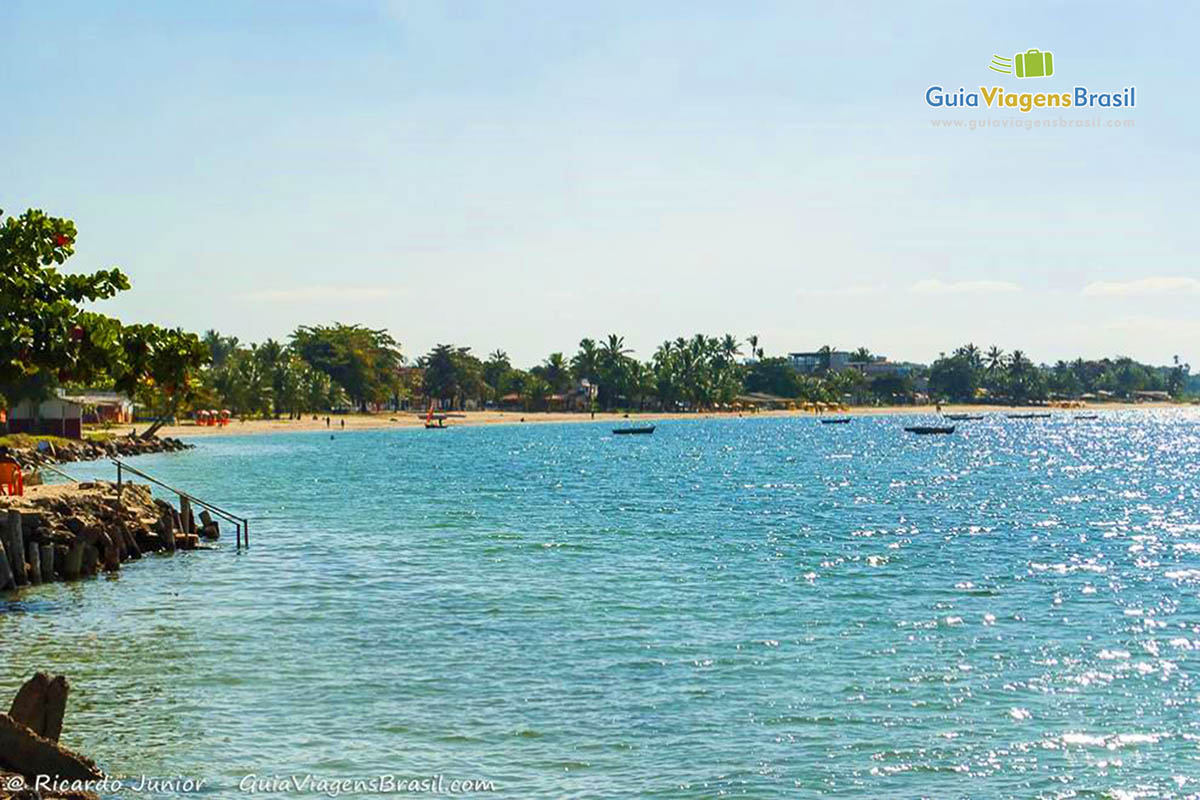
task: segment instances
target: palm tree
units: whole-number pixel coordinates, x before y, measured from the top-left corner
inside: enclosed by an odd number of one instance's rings
[[[972,343],[969,343],[958,348],[955,354],[967,361],[970,366],[975,369],[979,369],[983,365],[982,354],[979,348]]]
[[[554,352],[546,359],[541,367],[542,374],[554,393],[563,392],[568,386],[570,380],[569,367],[562,352]]]
[[[579,344],[579,350],[571,360],[571,367],[577,378],[587,380],[593,383],[598,382],[599,353],[595,341],[590,338],[583,338]]]
[[[752,334],[747,337],[747,342],[750,346],[750,354],[751,358],[760,359],[763,357],[763,350],[759,346],[759,336],[756,334]]]
[[[740,343],[732,334],[726,333],[722,339],[720,345],[722,356],[727,364],[733,363],[734,357],[741,354],[740,347]]]
[[[607,340],[600,348],[597,355],[600,378],[600,403],[606,408],[611,408],[615,401],[627,384],[628,373],[627,364],[627,354],[634,352],[625,347],[624,338],[616,334],[610,334]]]
[[[993,344],[986,354],[986,363],[988,372],[993,373],[1003,368],[1006,362],[1004,350]]]

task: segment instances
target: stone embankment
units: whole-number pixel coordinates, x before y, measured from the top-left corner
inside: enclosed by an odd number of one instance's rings
[[[195,447],[178,439],[166,437],[156,437],[144,440],[131,437],[116,437],[106,440],[40,440],[38,445],[29,447],[10,447],[9,452],[21,465],[24,470],[33,470],[40,466],[124,456],[132,456],[163,452],[173,452]]]
[[[220,533],[218,524],[205,510],[197,520],[186,502],[182,513],[167,503],[152,496],[148,486],[97,481],[84,483],[30,486],[22,497],[0,496],[0,592],[58,580],[73,580],[119,569],[123,562],[140,558],[147,553],[197,549],[203,539],[216,540]]]

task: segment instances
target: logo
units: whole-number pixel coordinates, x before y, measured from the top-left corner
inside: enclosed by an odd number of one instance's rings
[[[1019,78],[1051,77],[1054,73],[1054,65],[1052,52],[1030,49],[1024,53],[1017,53],[1012,59],[994,54],[988,68],[996,72],[1007,74],[1015,74]]]
[[[1038,87],[1040,91],[1010,91],[1002,86],[979,86],[977,90],[971,90],[962,85],[957,90],[944,88],[944,84],[929,86],[925,93],[926,106],[937,108],[972,108],[994,111],[1014,110],[1024,114],[1065,109],[1130,109],[1136,107],[1136,87],[1132,85],[1098,91],[1084,85]],[[1029,49],[1010,57],[993,55],[988,67],[992,71],[1020,79],[1037,78],[1049,78],[1055,75],[1054,56],[1049,50]]]

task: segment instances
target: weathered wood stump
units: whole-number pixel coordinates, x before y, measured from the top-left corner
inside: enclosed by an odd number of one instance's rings
[[[41,563],[39,548],[38,544],[33,541],[28,541],[26,549],[26,559],[29,567],[28,576],[31,584],[38,584],[42,582]]]
[[[4,523],[4,543],[10,564],[13,580],[18,587],[27,583],[25,565],[25,549],[22,532],[22,518],[20,512],[11,509],[6,512]]]
[[[40,551],[41,573],[45,582],[53,581],[55,578],[55,548],[53,544],[42,544],[39,549]]]
[[[83,566],[84,550],[85,546],[83,540],[77,540],[70,548],[67,553],[63,568],[64,576],[70,580],[78,579],[81,574]]]
[[[11,705],[9,716],[14,720],[24,725],[40,736],[53,741],[58,741],[61,734],[69,689],[69,684],[64,676],[58,676],[52,679],[45,672],[38,672],[19,689]]]
[[[7,550],[1,536],[0,539],[0,591],[15,588],[15,584],[7,554]]]
[[[7,714],[0,714],[0,765],[28,777],[46,775],[68,780],[97,780],[104,777],[95,763],[62,747],[55,742],[39,735]]]

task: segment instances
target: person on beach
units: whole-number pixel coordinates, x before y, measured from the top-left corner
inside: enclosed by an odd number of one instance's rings
[[[331,418],[327,415],[326,420],[327,427],[328,429],[331,425]]]

